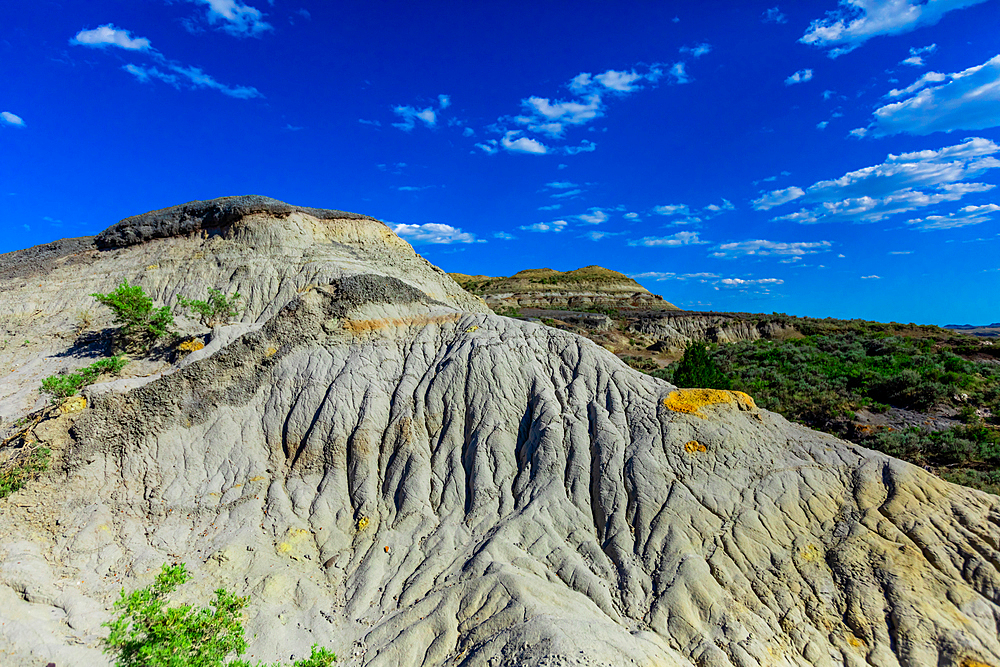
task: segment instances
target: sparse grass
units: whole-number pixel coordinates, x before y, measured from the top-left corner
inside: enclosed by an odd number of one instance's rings
[[[83,387],[93,383],[103,374],[118,374],[128,362],[126,358],[118,356],[100,360],[74,373],[50,376],[43,380],[40,391],[51,395],[53,403],[76,394]]]
[[[25,446],[21,453],[13,457],[0,465],[0,500],[21,489],[30,481],[35,479],[48,469],[51,461],[51,450],[36,444],[32,446]]]

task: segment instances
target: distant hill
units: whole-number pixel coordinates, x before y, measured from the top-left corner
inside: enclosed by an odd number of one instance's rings
[[[943,328],[961,331],[972,335],[984,337],[996,337],[1000,336],[1000,322],[996,322],[988,325],[974,325],[964,324],[960,325],[952,324],[946,325]]]
[[[570,309],[607,308],[623,308],[657,310],[679,310],[677,307],[651,292],[634,280],[623,274],[600,266],[593,265],[566,272],[545,268],[523,270],[509,277],[496,277],[455,273],[448,274],[466,290],[483,297],[491,307],[528,308],[566,308]]]

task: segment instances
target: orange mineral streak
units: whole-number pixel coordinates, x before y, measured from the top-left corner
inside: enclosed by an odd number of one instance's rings
[[[673,411],[692,415],[702,418],[708,418],[700,409],[705,406],[719,404],[735,404],[741,410],[756,410],[756,406],[752,398],[743,392],[711,389],[679,389],[670,393],[664,401],[664,406]]]
[[[383,330],[383,329],[413,326],[426,326],[432,324],[448,323],[456,321],[462,317],[462,313],[451,313],[446,315],[434,316],[421,316],[364,320],[344,320],[343,325],[346,330],[355,335]]]

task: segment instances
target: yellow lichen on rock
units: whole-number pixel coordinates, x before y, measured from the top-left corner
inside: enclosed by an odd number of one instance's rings
[[[278,353],[278,349],[275,347],[271,346],[266,349],[265,354],[266,357],[271,357]]]
[[[706,445],[693,440],[685,443],[685,451],[691,454],[699,453],[707,451]]]
[[[700,408],[710,405],[735,403],[740,410],[755,410],[756,406],[752,398],[743,392],[711,389],[692,389],[679,389],[670,393],[664,401],[664,406],[673,411],[692,415],[702,418],[706,418],[705,414],[701,412]]]
[[[59,407],[60,414],[69,414],[83,411],[87,406],[87,401],[85,397],[81,396],[74,396],[67,398]]]
[[[203,341],[197,338],[192,338],[182,342],[178,346],[178,350],[186,352],[192,352],[204,349],[205,345]]]
[[[465,330],[466,334],[467,333],[475,332],[480,327],[477,325],[473,325]]]
[[[365,530],[370,522],[368,517],[365,516],[358,519],[357,524],[357,529],[359,532]]]

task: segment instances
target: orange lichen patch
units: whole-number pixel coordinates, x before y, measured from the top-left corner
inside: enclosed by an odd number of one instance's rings
[[[74,396],[67,398],[59,407],[60,414],[69,414],[83,411],[87,406],[87,401],[85,397],[81,396]]]
[[[373,332],[388,328],[414,326],[423,326],[456,321],[463,315],[457,312],[445,315],[429,317],[423,316],[366,320],[344,320],[343,325],[349,332],[356,335],[364,333]]]
[[[261,481],[267,479],[266,477],[261,475],[258,475],[253,477],[248,480],[250,482]]]
[[[865,646],[864,641],[857,637],[852,634],[850,634],[846,637],[848,644],[856,648]]]
[[[691,454],[700,453],[708,450],[705,445],[693,440],[688,442],[684,445],[685,451]]]
[[[711,389],[680,389],[670,393],[664,401],[664,406],[675,412],[679,412],[705,418],[707,416],[699,410],[707,405],[722,404],[730,404],[735,403],[740,410],[755,410],[756,406],[752,398],[743,392]]]
[[[153,265],[148,265],[146,268],[147,271],[155,270],[159,268],[159,264],[151,264]]]
[[[961,667],[992,667],[992,665],[969,658],[964,658],[961,663]]]
[[[821,555],[819,550],[814,544],[810,544],[798,553],[802,561],[811,562],[817,560]],[[848,638],[849,643],[852,641]]]
[[[192,352],[204,349],[205,345],[203,341],[197,338],[193,338],[184,341],[178,345],[178,350],[188,352]]]
[[[275,355],[278,351],[279,350],[275,347],[272,346],[267,348],[265,352],[265,356],[267,357],[271,357]]]

